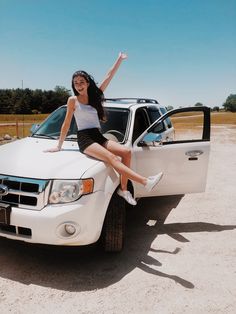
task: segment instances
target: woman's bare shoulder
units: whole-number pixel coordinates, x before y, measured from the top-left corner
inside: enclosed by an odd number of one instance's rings
[[[77,96],[70,96],[68,99],[68,103],[70,101],[71,102],[75,102],[77,100]]]
[[[68,108],[74,109],[75,103],[77,99],[77,97],[75,96],[70,96],[68,99],[67,104]]]

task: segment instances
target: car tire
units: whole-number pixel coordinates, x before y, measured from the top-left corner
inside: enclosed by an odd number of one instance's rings
[[[103,247],[106,252],[118,252],[122,250],[124,241],[125,225],[125,218],[126,214],[125,205],[125,201],[115,192],[111,199],[106,215],[103,227]]]

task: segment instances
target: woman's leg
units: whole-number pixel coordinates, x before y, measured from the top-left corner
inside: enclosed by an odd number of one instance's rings
[[[90,156],[106,162],[112,166],[118,173],[126,178],[125,181],[128,178],[141,184],[146,185],[148,179],[138,174],[132,170],[120,161],[120,159],[113,153],[104,147],[97,143],[93,143],[84,150],[84,153]],[[112,145],[107,144],[111,147]],[[128,162],[128,157],[127,160]]]
[[[128,167],[129,168],[130,168],[131,160],[131,150],[127,147],[113,141],[109,140],[108,140],[105,145],[106,148],[112,153],[121,157],[122,159],[122,163]],[[128,179],[127,175],[123,174],[121,176],[121,190],[127,190],[127,185]]]

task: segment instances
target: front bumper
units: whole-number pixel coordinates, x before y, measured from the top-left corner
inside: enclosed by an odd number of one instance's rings
[[[104,191],[98,191],[91,194],[83,196],[77,202],[66,204],[48,205],[40,211],[12,207],[10,222],[10,228],[5,228],[0,226],[0,236],[16,240],[21,240],[26,242],[53,245],[72,245],[77,246],[90,244],[96,242],[100,236],[106,212],[111,196],[110,194],[105,194]],[[65,224],[69,224],[67,223],[74,225],[77,231],[72,235],[65,232]],[[21,232],[25,230],[28,232]]]

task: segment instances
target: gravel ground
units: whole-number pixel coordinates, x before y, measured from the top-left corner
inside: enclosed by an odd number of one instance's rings
[[[207,188],[205,193],[181,196],[161,197],[140,200],[136,208],[128,212],[126,241],[124,250],[119,254],[105,254],[96,245],[82,248],[59,248],[27,244],[0,238],[0,313],[144,313],[221,313],[236,313],[236,247],[235,243],[236,229],[236,198],[235,194],[236,180],[236,128],[232,126],[213,127],[212,144],[209,167]]]

